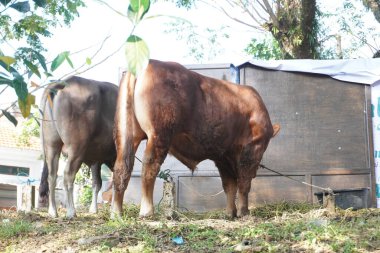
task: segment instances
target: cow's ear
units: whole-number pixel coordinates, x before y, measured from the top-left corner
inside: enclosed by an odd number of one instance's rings
[[[276,136],[280,130],[280,128],[281,128],[279,124],[274,124],[273,127],[273,133],[272,138]]]

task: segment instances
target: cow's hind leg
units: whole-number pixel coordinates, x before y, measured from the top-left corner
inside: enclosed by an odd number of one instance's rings
[[[140,211],[139,216],[144,217],[152,216],[154,214],[153,197],[154,187],[155,181],[161,166],[165,159],[169,149],[169,140],[164,140],[155,135],[149,137],[148,139],[147,146],[145,151],[143,160],[142,177],[142,195]]]
[[[60,152],[61,154],[62,143],[58,143],[58,142],[54,145],[48,146],[45,141],[45,152],[46,160],[49,172],[48,173],[49,195],[49,202],[48,213],[52,218],[58,217],[55,199],[55,192],[57,176],[57,175],[59,163]]]
[[[224,164],[225,163],[218,162],[216,165],[219,171],[222,181],[222,185],[227,198],[227,202],[226,213],[229,217],[233,218],[237,216],[237,211],[235,201],[237,190],[237,183],[236,176],[233,176],[231,171],[229,167]]]
[[[92,165],[91,164],[92,182],[92,199],[89,211],[91,213],[97,213],[97,197],[100,190],[102,186],[101,173],[101,165],[100,163],[96,163]]]
[[[111,216],[112,220],[116,216],[121,216],[122,212],[122,206],[123,202],[124,194],[129,182],[132,172],[134,164],[135,153],[141,141],[144,137],[144,133],[140,132],[139,133],[135,133],[133,141],[133,150],[121,141],[116,141],[117,153],[117,158],[113,170],[113,185],[112,208]]]
[[[67,163],[65,168],[64,175],[64,188],[66,195],[66,205],[67,210],[66,215],[67,218],[72,218],[76,216],[75,206],[74,205],[73,192],[75,176],[79,169],[82,163],[82,159],[79,157],[72,155],[69,154]]]

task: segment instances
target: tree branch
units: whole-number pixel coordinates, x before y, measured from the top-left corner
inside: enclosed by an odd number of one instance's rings
[[[242,1],[243,0],[239,0],[240,4],[239,7],[243,9],[255,22],[261,26],[263,25],[262,22],[260,22],[246,6]],[[253,5],[252,3],[251,5],[250,5],[252,9],[253,9],[255,13],[256,12],[257,15],[258,13],[254,6]],[[265,21],[268,21],[266,20],[265,19],[260,16],[262,15],[258,15],[259,18]]]
[[[125,44],[124,42],[121,46],[109,55],[101,60],[101,61],[93,65],[92,65],[86,69],[82,71],[78,72],[75,73],[77,74],[81,74],[101,64],[102,63],[103,63],[111,57],[120,51]]]
[[[269,0],[262,0],[264,4],[264,6],[262,6],[267,12],[269,14],[270,18],[273,22],[273,24],[277,27],[279,27],[279,23],[277,17],[273,11],[273,10],[268,1]],[[259,1],[260,5],[262,4]]]
[[[109,34],[102,42],[100,46],[96,52],[90,58],[91,60],[96,57],[97,54],[101,51],[104,46],[106,42],[111,36]],[[70,72],[63,75],[59,80],[63,79],[63,78],[73,74],[76,73],[83,73],[86,71],[78,72],[79,69],[83,68],[86,64],[87,63],[83,63],[81,66]],[[79,53],[87,49],[83,49],[76,52],[74,53]]]
[[[264,29],[260,26],[258,26],[252,25],[246,22],[232,16],[221,6],[216,4],[211,4],[205,1],[202,1],[206,4],[218,10],[219,11],[223,12],[227,17],[234,21],[244,25],[252,28],[255,29],[259,30],[263,30]]]
[[[95,0],[95,1],[100,3],[101,4],[105,5],[106,6],[113,11],[118,14],[124,17],[128,17],[126,15],[119,11],[115,9],[105,1],[101,0]]]

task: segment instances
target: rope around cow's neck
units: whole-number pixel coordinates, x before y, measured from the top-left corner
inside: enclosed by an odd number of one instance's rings
[[[329,194],[334,194],[333,190],[330,188],[325,188],[308,183],[304,181],[298,180],[289,176],[286,175],[274,170],[269,168],[262,164],[259,164],[259,167],[263,168],[277,174],[281,176],[283,176],[289,179],[305,185],[310,186],[317,189],[324,191],[322,192],[326,192]],[[143,163],[141,159],[140,159],[136,156],[134,157],[141,163]],[[215,195],[215,196],[220,194],[220,192],[216,194]]]

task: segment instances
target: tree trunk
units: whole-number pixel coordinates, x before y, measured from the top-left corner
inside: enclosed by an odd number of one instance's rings
[[[315,17],[317,9],[316,4],[316,0],[302,0],[301,15],[301,20],[300,24],[301,28],[301,33],[302,41],[299,47],[295,47],[293,53],[296,59],[314,59],[318,58],[318,53],[317,48],[318,44],[317,39],[317,29],[318,31],[317,21]]]
[[[277,20],[274,23],[272,19],[267,25],[268,29],[272,34],[278,43],[283,53],[285,59],[293,58],[298,59],[314,59],[318,58],[318,46],[317,37],[318,27],[316,17],[317,6],[316,5],[316,0],[285,0],[283,1],[278,1],[276,13]],[[278,26],[273,25],[278,23]]]
[[[365,7],[366,7],[373,12],[374,15],[376,20],[380,23],[380,0],[362,0],[363,3]]]

